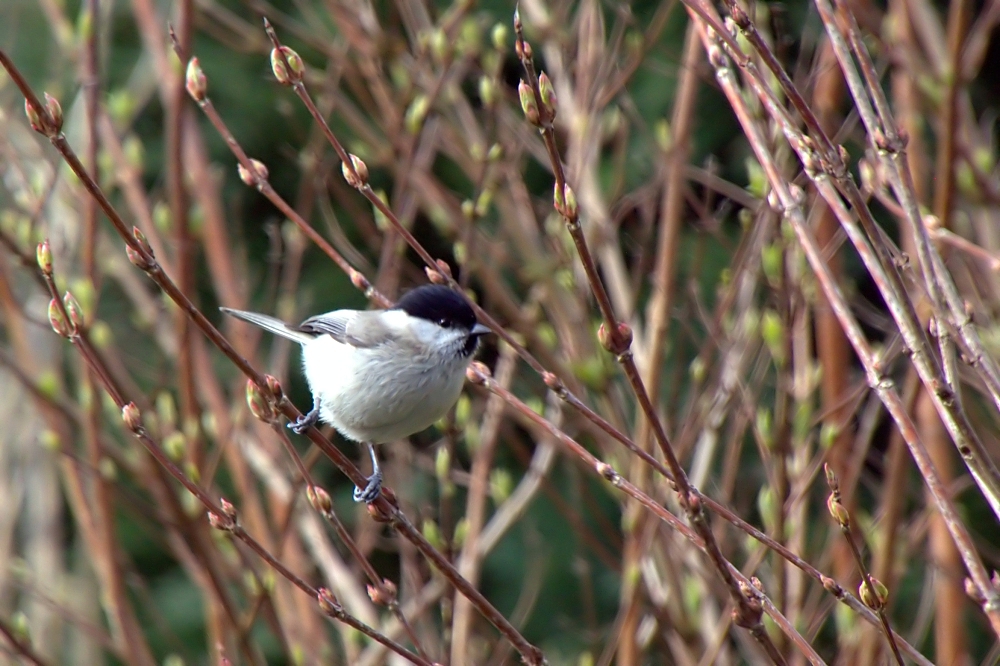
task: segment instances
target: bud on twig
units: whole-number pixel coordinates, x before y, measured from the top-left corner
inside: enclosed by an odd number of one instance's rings
[[[207,91],[207,80],[201,67],[197,57],[192,57],[187,66],[185,84],[187,92],[196,102],[202,102],[205,100]]]
[[[63,113],[60,103],[56,98],[45,92],[44,95],[46,107],[52,122],[51,132],[50,136],[53,136],[61,132],[64,120]]]
[[[130,245],[126,244],[126,253],[130,262],[137,267],[145,271],[149,271],[154,265],[154,261],[149,260],[155,256],[145,235],[139,228],[134,226],[133,229],[133,236],[142,251],[137,250]]]
[[[842,528],[848,528],[850,525],[850,514],[840,501],[835,493],[831,493],[827,502],[828,509],[831,515]]]
[[[132,232],[134,238],[137,242],[144,253],[153,258],[154,254],[146,236],[137,226],[134,226]]]
[[[361,272],[354,269],[351,269],[349,276],[353,286],[363,292],[366,297],[370,297],[369,291],[371,288],[371,283]]]
[[[233,504],[224,498],[220,498],[220,506],[223,513],[228,517],[235,520],[237,515],[237,512]]]
[[[448,278],[453,278],[453,274],[450,265],[445,260],[441,259],[437,259],[435,263],[439,272]]]
[[[489,369],[485,364],[480,361],[475,361],[470,364],[466,371],[466,377],[471,383],[483,385],[492,377]]]
[[[369,597],[373,603],[384,606],[388,606],[396,600],[397,590],[395,583],[388,579],[383,579],[380,586],[370,584],[366,586]]]
[[[521,80],[518,86],[518,93],[522,109],[528,122],[536,126],[540,126],[540,114],[534,94],[530,87],[525,81]]]
[[[341,611],[340,605],[333,594],[329,589],[320,587],[317,591],[317,599],[320,609],[325,613],[329,615],[338,615]]]
[[[48,276],[52,276],[52,258],[50,246],[48,240],[44,240],[38,244],[36,251],[37,260],[39,267],[44,275]]]
[[[246,386],[246,398],[248,406],[252,414],[259,420],[266,423],[272,423],[275,419],[275,415],[274,411],[258,385],[252,380],[248,378]]]
[[[555,118],[557,111],[557,99],[553,84],[546,73],[542,72],[539,77],[538,84],[542,105],[542,109],[545,114],[545,121],[550,122]]]
[[[293,85],[302,81],[304,74],[304,64],[301,57],[292,49],[286,46],[282,46],[271,50],[270,57],[272,71],[279,82],[284,85]]]
[[[29,124],[33,130],[41,134],[45,134],[45,130],[40,115],[37,110],[28,99],[25,99],[25,113],[29,121]]]
[[[78,301],[68,290],[64,295],[63,302],[70,321],[74,329],[78,330],[83,328],[84,319],[81,307]]]
[[[619,355],[628,350],[633,340],[633,333],[631,328],[623,322],[616,323],[616,335],[612,335],[604,323],[601,324],[598,330],[598,339],[603,348],[612,353]]]
[[[222,531],[231,532],[235,526],[235,521],[231,518],[227,516],[221,516],[211,511],[207,513],[208,520],[212,528]]]
[[[280,402],[283,398],[283,389],[279,381],[274,377],[270,375],[265,375],[265,380],[269,391],[276,402]]]
[[[869,586],[868,582],[863,580],[859,586],[859,596],[864,604],[873,610],[878,611],[884,607],[888,597],[888,591],[884,584],[871,576],[872,586]]]
[[[441,285],[447,285],[448,282],[446,278],[441,272],[429,267],[425,267],[425,273],[431,283]]]
[[[578,216],[578,206],[573,189],[567,184],[563,182],[562,186],[557,182],[554,188],[553,203],[555,210],[568,220],[575,220]]]
[[[143,270],[149,270],[153,266],[142,254],[128,245],[125,246],[126,253],[130,263]]]
[[[345,179],[352,188],[359,189],[368,184],[369,173],[366,163],[354,154],[349,155],[353,169],[348,166],[345,161],[342,165],[342,171]]]
[[[48,310],[48,315],[49,321],[54,331],[62,337],[69,338],[71,334],[71,330],[70,325],[65,316],[62,310],[59,306],[58,300],[53,298],[50,302]]]
[[[310,484],[307,488],[307,497],[310,503],[315,510],[322,515],[326,516],[332,513],[332,501],[327,491],[321,487]]]
[[[248,169],[241,162],[237,165],[239,177],[243,183],[251,187],[259,187],[259,182],[268,180],[269,172],[266,166],[258,160],[251,158],[250,160],[253,170]]]
[[[130,402],[123,407],[121,411],[123,421],[128,428],[133,431],[137,431],[142,427],[141,414],[134,402]]]

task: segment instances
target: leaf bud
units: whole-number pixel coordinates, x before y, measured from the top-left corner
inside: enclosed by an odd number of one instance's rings
[[[265,375],[265,379],[267,387],[275,401],[281,401],[284,396],[282,387],[279,381],[271,375]]]
[[[41,134],[45,134],[45,130],[38,110],[34,107],[28,99],[25,99],[25,113],[29,121],[29,124],[33,130]]]
[[[205,100],[207,91],[207,79],[201,67],[197,57],[192,57],[189,61],[186,69],[185,86],[188,93],[196,102],[202,102]]]
[[[543,110],[545,114],[545,119],[550,122],[555,118],[557,111],[557,99],[553,84],[545,72],[542,72],[539,77],[539,91]]]
[[[286,46],[271,49],[270,58],[272,71],[278,82],[284,85],[293,85],[302,81],[305,70],[303,60],[296,51]]]
[[[341,607],[335,596],[333,594],[329,589],[321,587],[317,591],[317,601],[320,608],[323,612],[329,615],[338,615],[341,611]]]
[[[498,92],[497,87],[492,78],[484,75],[479,78],[478,85],[478,90],[479,96],[484,106],[488,108],[493,106],[496,102],[498,98]]]
[[[222,511],[224,515],[231,519],[235,520],[237,515],[237,511],[233,504],[224,498],[220,498],[220,506]]]
[[[37,260],[39,267],[43,273],[48,276],[52,276],[52,256],[49,241],[45,240],[38,244],[36,251]]]
[[[486,384],[490,378],[491,374],[487,366],[483,363],[479,361],[475,361],[470,364],[466,371],[466,378],[471,382],[475,384]]]
[[[831,515],[842,528],[846,528],[850,526],[850,518],[849,513],[834,493],[832,493],[827,500],[827,506]]]
[[[616,334],[612,335],[604,323],[601,324],[598,330],[598,339],[603,348],[612,353],[619,355],[627,351],[631,344],[633,339],[633,333],[631,327],[623,322],[616,323]]]
[[[123,407],[121,411],[123,421],[128,428],[133,431],[139,430],[142,426],[141,415],[140,411],[133,401]]]
[[[208,520],[211,527],[217,530],[227,532],[231,532],[235,526],[234,520],[227,516],[217,514],[210,510],[207,514]]]
[[[252,414],[258,419],[266,423],[272,423],[275,418],[274,411],[258,385],[252,380],[248,378],[246,386],[246,398],[247,404]]]
[[[349,155],[353,169],[349,167],[345,161],[342,165],[342,171],[345,179],[350,186],[359,189],[368,184],[369,174],[368,168],[364,161],[355,155],[351,154]]]
[[[505,24],[497,22],[493,27],[491,33],[491,40],[495,49],[502,51],[506,49],[509,36],[509,32]]]
[[[253,168],[252,170],[247,168],[241,163],[237,165],[239,177],[244,184],[251,187],[259,188],[261,183],[268,180],[269,172],[266,166],[258,160],[251,158],[250,162]]]
[[[44,95],[46,107],[52,123],[49,136],[53,136],[61,132],[64,120],[62,108],[59,102],[56,98],[45,92]]]
[[[126,244],[125,250],[130,263],[143,270],[148,270],[152,268],[153,264],[146,259],[140,252],[134,249],[129,245]]]
[[[873,610],[878,611],[882,609],[887,599],[888,593],[887,588],[873,577],[872,580],[875,586],[870,586],[864,579],[860,584],[858,590],[859,596],[864,604]]]
[[[521,80],[518,86],[518,93],[522,109],[528,122],[536,126],[540,126],[540,118],[539,111],[533,91],[525,81]]]
[[[146,236],[138,227],[134,226],[132,231],[134,239],[136,240],[139,245],[141,250],[146,253],[149,257],[153,257],[154,254]]]
[[[388,606],[396,600],[397,588],[393,582],[387,579],[383,579],[381,585],[367,585],[367,590],[369,597],[373,603],[384,606]]]
[[[332,499],[326,490],[319,486],[313,485],[307,486],[307,498],[313,508],[322,515],[326,516],[332,513]]]
[[[553,204],[556,211],[569,220],[574,220],[578,218],[578,206],[574,191],[568,184],[563,183],[561,189],[558,183],[554,187]]]
[[[52,299],[49,304],[48,313],[49,321],[54,331],[62,337],[68,338],[71,334],[71,330],[70,325],[60,307],[57,299]]]
[[[71,292],[67,291],[64,295],[63,302],[70,321],[74,329],[78,330],[84,327],[84,318],[80,304]]]

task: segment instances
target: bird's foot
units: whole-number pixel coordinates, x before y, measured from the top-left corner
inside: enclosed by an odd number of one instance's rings
[[[288,423],[287,427],[297,434],[302,434],[318,422],[320,414],[319,406],[315,405],[312,410],[307,413],[300,416],[296,421]]]
[[[370,504],[376,500],[381,493],[382,483],[382,476],[381,471],[378,471],[367,478],[367,484],[364,488],[356,487],[353,492],[353,498],[355,502],[363,502],[366,504]]]
[[[383,478],[381,470],[374,447],[371,443],[367,443],[368,448],[372,463],[373,468],[373,472],[371,476],[367,477],[367,483],[364,488],[356,487],[353,493],[353,498],[355,502],[363,502],[366,504],[370,504],[376,500],[381,492]]]

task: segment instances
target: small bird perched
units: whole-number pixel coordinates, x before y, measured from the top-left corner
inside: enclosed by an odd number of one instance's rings
[[[491,330],[479,323],[465,298],[445,286],[425,285],[407,292],[392,309],[365,311],[342,309],[311,317],[294,327],[267,315],[220,307],[223,312],[299,343],[303,350],[303,369],[313,397],[313,409],[287,426],[300,435],[319,420],[330,424],[346,438],[367,444],[374,471],[365,488],[355,488],[354,501],[370,503],[376,499],[381,489],[382,475],[373,445],[403,438],[429,427],[456,403],[463,385],[465,373],[481,338]]]

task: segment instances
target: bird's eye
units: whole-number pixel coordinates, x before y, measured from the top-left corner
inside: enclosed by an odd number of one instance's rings
[[[437,321],[438,325],[444,328],[450,328],[450,322],[447,320],[442,318]]]

